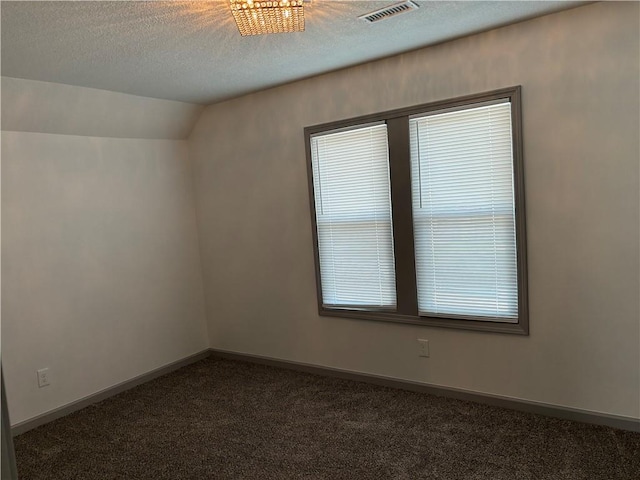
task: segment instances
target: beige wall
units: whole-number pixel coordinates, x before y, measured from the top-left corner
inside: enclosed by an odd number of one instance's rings
[[[12,423],[16,424],[206,348],[212,347],[626,416],[640,418],[639,205],[639,4],[603,2],[254,94],[207,108],[188,142],[183,140],[202,109],[197,106],[69,86],[2,78],[2,356]],[[524,129],[531,328],[529,338],[317,316],[303,132],[305,126],[518,84],[523,86]],[[194,177],[209,317],[205,318],[192,183]],[[49,366],[53,385],[37,389],[35,370]],[[418,358],[415,339],[430,339],[431,358]]]
[[[625,416],[640,418],[639,231],[639,7],[637,3],[599,3],[272,89],[206,108],[189,139],[194,165],[211,347],[315,364]],[[323,317],[317,316],[303,130],[305,126],[513,85],[522,85],[531,333],[529,337],[461,331]],[[430,339],[431,358],[417,357],[417,337]]]
[[[102,90],[54,83],[6,77],[1,78],[2,95],[2,130],[106,137],[160,139],[186,139],[202,110],[203,106],[181,102],[149,98]]]
[[[193,194],[193,182],[186,140],[139,139],[8,131],[2,131],[2,360],[12,424],[19,423],[205,349],[208,345]],[[87,97],[89,90],[66,86],[58,98],[56,85],[44,85],[47,91],[54,92],[41,123],[30,124],[34,130],[48,130],[48,122],[57,114],[61,123],[82,130],[83,120],[95,118],[95,112],[64,109],[68,101],[89,108],[105,96],[97,90],[98,99]],[[116,102],[102,104],[103,127],[91,127],[109,136],[122,107],[133,116],[124,122],[132,124],[147,114],[136,110],[154,101],[144,98],[127,103],[127,96],[110,95]],[[180,136],[176,126],[167,130],[167,123],[159,119],[149,127],[130,127],[139,134]],[[24,115],[24,110],[14,111],[15,102],[4,102],[8,91],[3,90],[3,127],[16,124],[16,116]],[[34,85],[28,81],[22,91],[14,81],[10,93],[17,93],[35,110],[39,104],[30,97]],[[52,385],[41,389],[37,385],[36,369],[49,367]],[[173,113],[188,109],[186,103]],[[28,115],[36,120],[37,111]]]

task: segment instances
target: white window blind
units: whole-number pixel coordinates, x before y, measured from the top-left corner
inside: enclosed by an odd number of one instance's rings
[[[511,124],[511,106],[508,102],[428,115],[410,119],[410,136],[413,210],[419,311],[421,315],[442,316],[473,316],[488,320],[514,323],[518,322],[518,297]]]
[[[322,301],[325,306],[365,308],[370,307],[395,308],[396,300],[391,210],[387,131],[386,124],[378,124],[350,130],[316,135],[311,137],[312,165],[321,281]]]

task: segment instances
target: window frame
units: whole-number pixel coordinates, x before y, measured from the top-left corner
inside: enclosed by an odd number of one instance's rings
[[[481,93],[464,96],[378,113],[311,126],[304,128],[316,283],[316,291],[319,316],[350,318],[479,331],[529,335],[526,236],[523,153],[521,109],[521,85]],[[500,100],[508,100],[511,104],[514,200],[517,267],[518,323],[510,323],[494,320],[490,317],[445,315],[435,317],[418,315],[418,308],[411,189],[411,169],[409,117],[442,110],[462,109]],[[381,121],[387,124],[392,217],[397,298],[395,311],[351,309],[340,307],[328,307],[323,305],[313,175],[311,147],[311,136],[341,129],[352,128]]]

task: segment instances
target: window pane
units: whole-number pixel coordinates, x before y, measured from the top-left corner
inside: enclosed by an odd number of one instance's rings
[[[391,211],[387,133],[386,125],[382,124],[345,131],[316,135],[311,138],[312,163],[323,304],[327,306],[347,306],[359,308],[376,307],[395,308],[396,300]]]
[[[518,319],[517,273],[511,123],[511,104],[507,102],[420,117],[410,119],[412,190],[419,314],[435,316],[461,316],[496,317],[501,321],[515,323]]]

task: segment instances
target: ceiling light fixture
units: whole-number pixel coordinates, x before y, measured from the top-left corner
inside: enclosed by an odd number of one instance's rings
[[[238,28],[242,36],[276,33],[281,33],[305,31],[303,0],[258,1],[254,0],[229,0],[232,13]]]

